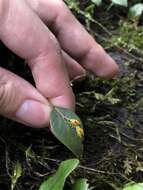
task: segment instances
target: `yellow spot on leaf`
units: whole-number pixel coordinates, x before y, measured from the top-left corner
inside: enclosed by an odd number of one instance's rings
[[[70,119],[70,125],[71,123],[72,127],[75,127],[81,125],[80,121],[75,119]]]
[[[76,132],[79,137],[82,138],[84,136],[84,132],[82,128],[79,126],[76,127]]]

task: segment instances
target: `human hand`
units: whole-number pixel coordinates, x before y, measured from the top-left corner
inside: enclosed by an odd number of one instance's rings
[[[96,43],[94,39],[85,31],[81,24],[77,21],[62,0],[0,0],[0,39],[8,48],[22,58],[26,60],[32,72],[36,87],[35,88],[25,80],[5,69],[0,67],[0,114],[7,117],[30,126],[39,127],[48,126],[51,109],[51,104],[62,107],[65,107],[70,109],[74,109],[75,100],[74,95],[70,86],[70,80],[85,75],[87,69],[95,74],[95,75],[106,78],[111,78],[118,72],[118,67],[111,57],[106,53],[100,45]]]

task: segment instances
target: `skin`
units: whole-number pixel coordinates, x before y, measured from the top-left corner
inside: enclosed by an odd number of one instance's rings
[[[70,86],[70,80],[77,78],[81,78],[85,76],[87,70],[100,77],[109,79],[115,76],[118,71],[118,66],[114,61],[94,39],[88,33],[72,14],[62,0],[0,0],[0,40],[12,51],[22,58],[25,59],[32,72],[36,87],[36,88],[20,77],[0,67],[0,114],[4,116],[23,123],[28,126],[39,127],[44,127],[48,125],[50,113],[53,105],[69,108],[74,110],[75,102],[74,95]]]

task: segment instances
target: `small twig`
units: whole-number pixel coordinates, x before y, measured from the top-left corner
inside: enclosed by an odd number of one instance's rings
[[[79,165],[78,168],[79,168],[90,171],[90,172],[102,174],[111,175],[116,175],[120,176],[125,179],[129,182],[133,182],[133,181],[129,179],[129,178],[122,174],[121,173],[109,172],[104,171],[91,168],[85,166]]]
[[[6,145],[6,141],[0,136],[0,140]]]
[[[6,157],[5,164],[7,173],[10,178],[11,178],[11,175],[9,171],[9,167],[8,164],[9,166],[9,161],[7,148],[6,146],[5,157]]]
[[[44,174],[42,174],[38,172],[35,172],[34,170],[34,174],[39,177],[43,177],[53,174],[53,172],[48,172]]]
[[[7,145],[5,140],[1,137],[0,136],[0,140],[4,143],[5,149],[5,164],[7,173],[10,178],[11,176],[11,175],[9,171],[8,161],[9,162],[8,156]]]
[[[94,168],[90,168],[85,166],[79,165],[78,168],[79,168],[90,171],[91,172],[93,172],[102,174],[115,175],[119,175],[119,173],[109,172],[104,171],[95,169]]]
[[[102,28],[102,30],[108,34],[110,37],[112,35],[110,31],[104,26],[99,22],[97,21],[90,15],[90,18],[86,16],[85,17],[85,12],[81,10],[78,10],[79,15],[80,14],[93,23],[96,24],[101,28]]]
[[[141,142],[143,142],[143,139],[136,138],[129,136],[126,134],[122,132],[120,132],[121,135],[132,141]]]
[[[114,45],[115,47],[124,53],[137,61],[143,62],[143,59],[135,56],[123,48],[115,44]],[[94,31],[95,36],[96,36],[101,39],[101,40],[106,42],[111,43],[111,41],[106,38],[95,32]]]
[[[116,45],[115,46],[115,47],[122,51],[124,53],[137,61],[143,62],[143,59],[141,58],[139,58],[135,56],[123,48]]]
[[[61,160],[50,158],[46,158],[48,157],[44,158],[44,160],[52,161],[53,162],[60,163],[61,161]]]

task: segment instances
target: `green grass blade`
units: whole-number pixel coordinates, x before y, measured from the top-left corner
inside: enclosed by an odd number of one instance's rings
[[[72,190],[90,190],[88,189],[89,185],[87,182],[87,179],[81,178],[83,179],[78,179],[73,186]]]
[[[143,190],[143,183],[131,183],[133,182],[130,183],[126,185],[125,186],[123,189],[124,190]]]
[[[47,180],[42,183],[39,189],[40,190],[63,190],[63,189],[65,182],[66,179],[72,171],[76,168],[79,163],[79,160],[75,159],[71,159],[69,160],[63,161],[60,165],[56,173]]]

